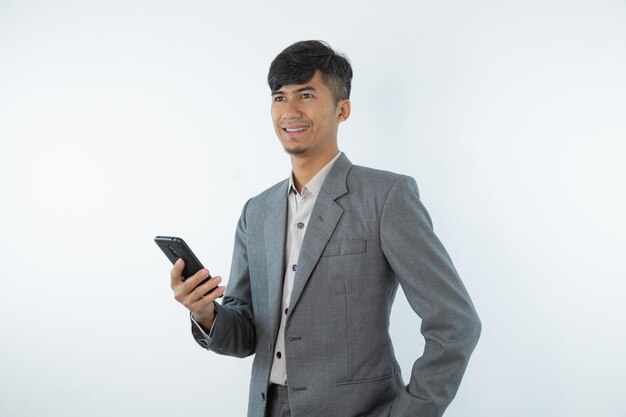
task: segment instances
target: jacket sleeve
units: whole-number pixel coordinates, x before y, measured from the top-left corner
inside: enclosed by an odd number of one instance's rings
[[[217,316],[211,331],[210,338],[203,337],[201,333],[197,331],[192,322],[192,333],[196,341],[203,347],[220,354],[238,357],[244,357],[254,354],[256,342],[256,335],[252,307],[251,289],[247,255],[246,218],[246,211],[249,201],[244,207],[242,214],[239,220],[235,236],[235,241],[229,281],[221,304],[216,302]]]
[[[402,176],[391,189],[384,204],[380,226],[382,248],[396,279],[400,284],[412,309],[422,318],[421,333],[425,340],[424,353],[414,362],[409,384],[400,392],[391,405],[389,415],[393,417],[440,417],[456,394],[471,354],[478,340],[481,329],[481,324],[472,302],[445,249],[434,233],[429,215],[420,200],[416,183],[412,178]]]

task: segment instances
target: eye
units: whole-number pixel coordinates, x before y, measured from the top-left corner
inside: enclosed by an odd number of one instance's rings
[[[311,98],[313,97],[312,94],[308,93],[304,93],[303,95],[302,93],[302,98],[305,99]]]
[[[275,102],[279,102],[284,101],[284,97],[282,96],[275,96],[273,100]]]

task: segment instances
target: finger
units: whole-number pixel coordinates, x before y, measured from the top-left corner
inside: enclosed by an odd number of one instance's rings
[[[216,299],[222,297],[225,290],[225,286],[217,286],[209,295],[204,296],[188,306],[188,309],[193,312],[197,312],[201,315],[206,308],[207,305],[212,305]]]
[[[192,309],[191,305],[201,299],[202,297],[210,288],[202,292],[196,291],[197,287],[204,283],[202,281],[211,279],[208,269],[202,269],[184,281],[172,279],[172,288],[175,294],[174,298],[189,309]],[[211,288],[218,285],[214,283]]]
[[[201,299],[206,298],[211,299],[212,302],[217,298],[214,293],[221,282],[223,278],[217,276],[210,279],[206,282],[196,287],[191,293],[189,297],[192,303]],[[206,294],[213,289],[214,291],[209,294]]]
[[[199,285],[200,285],[202,281],[208,278],[211,278],[209,271],[205,268],[203,268],[190,277],[184,280],[184,284],[190,293]]]
[[[184,260],[180,257],[174,264],[174,265],[171,270],[171,281],[172,287],[173,287],[181,282],[182,272],[184,268]]]

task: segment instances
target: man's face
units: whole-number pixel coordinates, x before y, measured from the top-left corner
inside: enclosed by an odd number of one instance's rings
[[[337,149],[337,131],[339,123],[347,119],[350,112],[350,100],[342,100],[336,102],[333,92],[322,80],[321,73],[317,71],[310,81],[303,84],[287,85],[272,94],[271,112],[275,131],[286,152],[294,156],[308,156],[313,157],[334,154]]]

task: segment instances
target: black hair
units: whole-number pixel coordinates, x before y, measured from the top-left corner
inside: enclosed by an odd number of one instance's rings
[[[348,99],[350,95],[352,74],[352,68],[347,57],[334,51],[326,42],[314,40],[302,41],[292,44],[275,57],[270,66],[268,77],[268,84],[273,94],[285,85],[298,84],[303,84],[311,80],[318,69],[321,73],[323,82],[332,90],[336,100]]]

